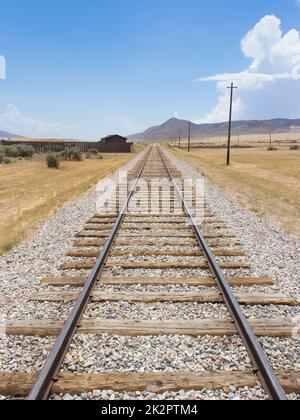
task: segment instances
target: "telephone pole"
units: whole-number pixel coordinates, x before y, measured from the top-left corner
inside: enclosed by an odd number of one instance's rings
[[[191,140],[191,123],[189,120],[188,129],[188,152],[190,152]]]
[[[229,120],[228,137],[227,156],[227,166],[231,165],[230,164],[230,160],[231,144],[231,133],[232,119],[232,115],[233,97],[233,90],[238,88],[234,86],[234,83],[231,83],[231,87],[226,87],[231,90],[230,97],[230,105]]]
[[[179,149],[181,149],[181,130],[179,130]]]

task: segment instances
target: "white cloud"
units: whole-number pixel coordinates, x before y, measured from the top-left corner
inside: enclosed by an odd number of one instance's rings
[[[1,54],[0,57],[0,80],[6,78],[6,63],[5,56],[4,58]]]
[[[204,122],[219,122],[228,119],[228,108],[229,96],[226,88],[232,81],[240,88],[235,92],[234,115],[235,119],[270,118],[279,116],[292,118],[300,116],[300,34],[295,28],[284,34],[281,29],[281,20],[272,15],[268,15],[261,19],[246,35],[241,42],[241,48],[244,56],[253,60],[248,68],[238,73],[225,73],[201,78],[197,80],[207,82],[213,81],[217,82],[217,88],[220,94],[216,107],[207,115],[197,121]]]
[[[72,137],[72,133],[74,129],[74,127],[58,123],[50,123],[44,122],[28,116],[23,115],[18,109],[15,105],[11,104],[6,107],[4,112],[0,116],[0,129],[5,131],[30,137]]]

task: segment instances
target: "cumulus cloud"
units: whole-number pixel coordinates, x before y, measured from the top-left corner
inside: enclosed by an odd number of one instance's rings
[[[6,63],[5,56],[4,58],[1,54],[0,57],[0,80],[6,78]]]
[[[57,137],[71,137],[74,127],[58,123],[50,123],[44,122],[28,116],[23,115],[18,109],[15,105],[11,104],[6,107],[4,112],[0,116],[0,129],[5,131],[30,137]]]
[[[228,102],[229,98],[227,88],[232,81],[240,88],[235,92],[234,111],[235,119],[269,118],[282,116],[283,117],[292,118],[300,116],[300,34],[295,28],[284,34],[281,28],[281,20],[271,14],[261,19],[246,35],[241,42],[241,49],[244,55],[252,61],[248,68],[237,73],[226,73],[203,77],[197,80],[204,82],[217,82],[217,89],[220,94],[217,105],[208,115],[198,120],[200,122],[220,122],[228,119]]]

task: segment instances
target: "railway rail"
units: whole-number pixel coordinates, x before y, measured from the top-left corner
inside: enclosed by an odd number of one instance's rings
[[[84,230],[77,235],[73,248],[67,256],[71,258],[62,266],[62,270],[73,274],[60,277],[43,279],[42,284],[56,287],[71,286],[73,290],[34,294],[30,299],[34,302],[75,302],[66,321],[38,320],[8,321],[0,327],[4,333],[15,335],[57,336],[55,343],[39,375],[0,373],[4,385],[0,386],[0,393],[23,396],[27,394],[27,400],[47,400],[52,393],[87,391],[95,389],[111,389],[117,391],[141,391],[148,388],[157,391],[225,387],[229,385],[252,386],[260,383],[272,400],[287,400],[286,391],[300,391],[300,372],[285,371],[275,372],[259,341],[258,336],[290,337],[294,326],[290,320],[255,319],[247,320],[241,305],[283,305],[296,306],[300,303],[289,296],[261,294],[233,293],[232,286],[273,285],[272,279],[247,277],[236,275],[227,276],[227,271],[247,270],[251,267],[238,258],[244,256],[234,235],[227,232],[224,223],[214,217],[206,203],[204,207],[204,232],[200,227],[188,203],[194,204],[193,187],[183,193],[176,180],[183,175],[170,160],[160,146],[152,146],[131,173],[129,179],[133,184],[125,201],[120,206],[118,213],[108,214],[97,214],[88,221]],[[60,371],[74,337],[77,334],[110,334],[136,336],[167,335],[213,336],[240,335],[253,365],[253,370],[245,372],[199,372],[147,373],[141,374],[130,372],[111,374],[73,374]],[[85,319],[84,314],[91,303],[120,301],[151,303],[156,302],[171,302],[220,303],[225,304],[232,319],[203,319],[163,321],[130,319],[126,320]],[[219,292],[209,292],[186,294],[177,293],[129,292],[97,292],[96,288],[98,284],[110,286],[116,285],[125,286],[140,284],[144,286],[163,286],[176,285],[218,287]],[[138,184],[142,180],[149,184],[153,178],[168,178],[171,182],[170,209],[164,210],[162,192],[157,203],[157,212],[148,213],[150,193],[142,194]],[[132,271],[141,270],[145,273],[155,270],[165,273],[175,269],[179,272],[186,270],[202,270],[210,273],[208,277],[132,275]],[[139,213],[130,211],[131,204],[137,197],[140,207]],[[111,270],[118,270],[122,275],[112,276]],[[176,206],[181,208],[181,213],[173,212]],[[73,275],[79,270],[80,276]],[[190,257],[197,258],[191,262]]]

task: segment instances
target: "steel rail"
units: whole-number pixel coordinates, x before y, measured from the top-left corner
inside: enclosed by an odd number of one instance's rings
[[[98,277],[104,266],[110,251],[112,245],[115,239],[126,213],[130,201],[135,191],[150,156],[152,149],[150,148],[139,172],[132,188],[123,207],[118,216],[110,234],[106,241],[93,269],[89,275],[87,281],[82,290],[79,297],[66,321],[66,322],[51,351],[48,356],[46,361],[40,372],[39,376],[26,400],[48,400],[52,387],[56,380],[56,376],[62,365],[65,356],[80,324],[81,319],[90,300],[91,294],[95,286]]]
[[[192,225],[197,241],[207,260],[210,268],[215,278],[226,305],[230,313],[241,338],[246,348],[254,367],[254,371],[258,376],[265,391],[273,400],[280,400],[284,401],[288,400],[287,396],[282,387],[267,357],[254,332],[236,299],[228,282],[207,242],[200,230],[171,172],[160,147],[158,147],[161,158],[182,204],[184,210]]]

